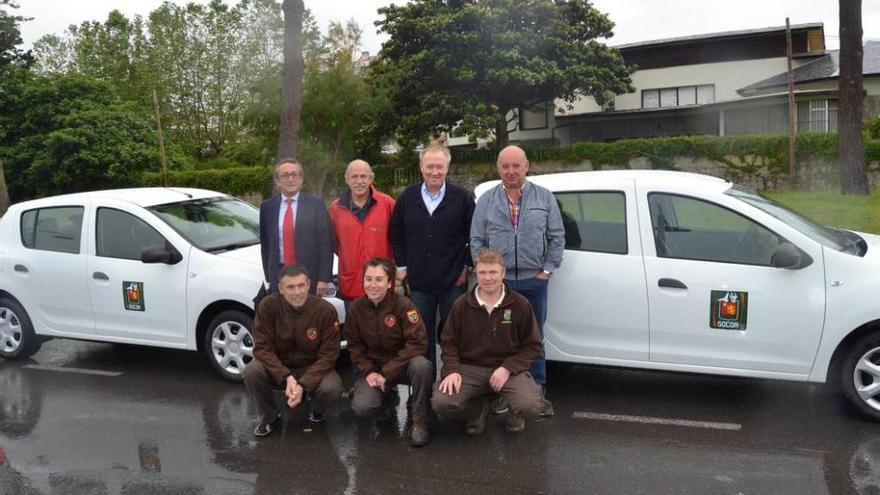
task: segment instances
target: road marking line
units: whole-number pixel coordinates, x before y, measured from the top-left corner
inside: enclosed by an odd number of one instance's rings
[[[52,371],[72,373],[101,376],[116,377],[123,375],[124,373],[120,372],[75,368],[46,365],[34,365],[32,364],[23,366],[23,368],[47,371]]]
[[[624,415],[598,413],[582,411],[584,412],[574,412],[571,416],[575,419],[581,419],[651,424],[721,430],[732,431],[740,431],[742,428],[742,424],[704,421],[699,421],[653,417]]]

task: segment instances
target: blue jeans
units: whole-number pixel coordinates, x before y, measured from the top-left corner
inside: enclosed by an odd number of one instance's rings
[[[517,280],[507,279],[505,281],[510,289],[514,290],[527,298],[529,301],[537,320],[542,341],[543,341],[543,326],[546,319],[547,311],[548,289],[548,281],[535,278]],[[546,386],[546,361],[543,346],[540,357],[533,364],[530,370],[536,382],[543,388]]]
[[[467,292],[467,281],[459,286],[454,286],[442,292],[436,293],[431,292],[411,291],[411,299],[417,308],[424,321],[428,336],[428,351],[426,357],[436,366],[437,362],[436,355],[436,346],[440,332],[445,324],[446,318],[452,306],[456,299]],[[437,318],[439,310],[439,319]]]

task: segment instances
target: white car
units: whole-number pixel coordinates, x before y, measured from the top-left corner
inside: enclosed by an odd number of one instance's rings
[[[44,339],[57,337],[205,351],[216,370],[225,378],[239,381],[244,367],[252,358],[253,301],[263,283],[259,239],[259,212],[254,206],[230,196],[207,190],[180,188],[145,188],[69,194],[19,203],[11,206],[0,222],[0,356],[11,359],[28,357],[37,351]],[[340,300],[330,298],[343,322],[344,310]]]
[[[563,264],[549,284],[548,316],[544,329],[547,358],[558,361],[665,370],[837,384],[861,412],[880,420],[880,284],[880,236],[825,227],[767,199],[721,179],[689,173],[633,170],[566,173],[528,177],[555,194],[567,230]],[[477,197],[499,182],[494,181],[477,186]]]

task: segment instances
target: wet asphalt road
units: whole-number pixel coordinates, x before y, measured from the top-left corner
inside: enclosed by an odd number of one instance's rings
[[[561,493],[634,494],[880,494],[880,424],[861,420],[841,399],[823,387],[800,384],[551,364],[549,393],[558,413],[550,420],[529,423],[521,436],[507,435],[502,418],[491,418],[485,435],[468,439],[460,424],[441,422],[433,426],[431,443],[421,450],[408,447],[404,433],[406,409],[398,406],[398,419],[379,424],[355,418],[343,400],[340,412],[317,427],[306,423],[303,411],[289,412],[281,429],[259,442],[252,435],[255,411],[242,386],[221,381],[201,355],[188,352],[93,343],[51,341],[28,362],[0,362],[0,494],[359,494],[436,493],[462,495]],[[55,367],[113,372],[99,375],[58,371]]]

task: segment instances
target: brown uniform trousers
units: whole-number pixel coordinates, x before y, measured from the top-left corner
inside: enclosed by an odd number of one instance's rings
[[[440,392],[438,383],[434,390],[431,402],[434,411],[441,416],[452,419],[464,419],[473,416],[479,409],[479,402],[485,396],[495,393],[489,385],[489,379],[495,369],[470,365],[462,364],[459,371],[462,377],[461,387],[459,393],[450,395]],[[536,417],[542,405],[542,391],[529,372],[523,372],[516,375],[511,375],[499,394],[507,400],[513,413],[519,413],[528,418]]]
[[[263,424],[271,422],[279,413],[279,407],[275,397],[275,391],[285,389],[285,384],[278,384],[259,361],[255,359],[247,364],[243,375],[245,386],[255,401]],[[318,406],[323,411],[330,410],[341,397],[343,390],[342,379],[335,370],[331,370],[323,377],[314,391],[307,394]],[[298,379],[307,371],[309,367],[301,367],[292,370],[293,375]]]
[[[386,392],[398,384],[407,384],[412,386],[411,418],[415,424],[427,424],[427,408],[433,382],[433,364],[423,356],[416,356],[409,361],[405,369],[405,376],[401,376],[394,382],[386,383]],[[351,405],[352,409],[358,416],[365,417],[373,416],[380,410],[384,393],[378,389],[370,386],[366,383],[366,377],[361,377],[356,383]]]

